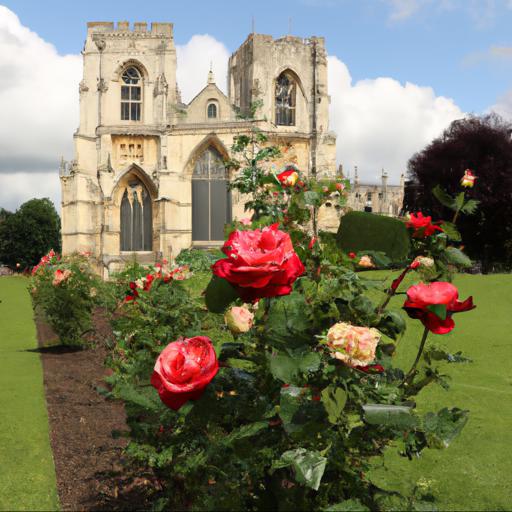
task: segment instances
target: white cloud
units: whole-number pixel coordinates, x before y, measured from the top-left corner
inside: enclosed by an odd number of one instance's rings
[[[431,87],[423,87],[410,83],[403,85],[391,78],[380,78],[364,80],[353,83],[347,66],[334,55],[328,58],[329,68],[329,93],[331,97],[330,115],[331,127],[338,134],[337,147],[338,160],[343,163],[345,170],[350,170],[353,177],[353,166],[358,165],[360,179],[370,182],[379,181],[382,167],[390,174],[390,182],[398,182],[401,173],[405,173],[408,159],[441,133],[453,120],[463,117],[463,113],[451,99],[435,95]]]
[[[0,6],[0,110],[2,117],[0,127],[0,173],[57,171],[61,155],[71,156],[72,148],[72,135],[78,124],[78,85],[81,75],[81,57],[77,55],[60,56],[54,46],[42,40],[39,36],[22,25],[16,15],[4,6]]]
[[[187,104],[207,83],[208,72],[211,66],[215,76],[217,86],[226,94],[227,88],[227,81],[228,61],[230,54],[226,46],[211,36],[206,34],[204,35],[195,35],[184,45],[177,45],[176,49],[177,53],[177,81],[182,93],[182,100]]]
[[[42,198],[47,197],[53,202],[58,212],[60,212],[60,195],[61,197],[59,176],[57,171],[49,172],[30,172],[0,173],[0,206],[8,210],[13,211],[23,203],[33,198]]]

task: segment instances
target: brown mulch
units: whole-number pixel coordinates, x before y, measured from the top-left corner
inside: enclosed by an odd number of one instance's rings
[[[56,470],[58,492],[62,510],[142,510],[151,507],[146,497],[151,478],[124,465],[123,452],[126,440],[122,438],[115,439],[111,436],[113,431],[127,432],[126,418],[123,403],[108,400],[97,392],[97,386],[105,387],[103,379],[108,373],[104,361],[107,353],[103,342],[111,336],[110,325],[99,309],[94,315],[95,334],[92,348],[81,350],[56,345],[51,347],[57,340],[51,328],[40,319],[36,319],[37,331],[44,372],[44,380],[50,427],[50,435]]]

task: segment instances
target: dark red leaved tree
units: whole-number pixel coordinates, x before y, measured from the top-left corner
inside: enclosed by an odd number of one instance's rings
[[[465,250],[472,259],[481,261],[485,272],[502,265],[512,266],[512,125],[494,113],[483,117],[471,117],[454,121],[441,137],[437,138],[423,150],[412,157],[408,164],[408,176],[404,209],[409,212],[419,210],[432,215],[436,219],[451,220],[453,213],[439,203],[431,193],[432,189],[438,184],[453,196],[466,189],[466,196],[476,199],[481,202],[476,213],[471,216],[461,216],[457,221],[465,246]],[[471,169],[478,177],[474,188],[463,189],[459,183],[465,169]]]

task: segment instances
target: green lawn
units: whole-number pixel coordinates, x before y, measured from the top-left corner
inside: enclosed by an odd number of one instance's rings
[[[39,354],[28,350],[37,348],[36,334],[30,297],[26,289],[27,279],[20,277],[0,277],[0,402],[1,406],[0,423],[0,510],[54,510],[59,508],[53,459],[49,439],[47,410],[44,393],[42,367]]]
[[[472,294],[478,309],[454,316],[456,326],[452,333],[442,336],[430,335],[428,340],[444,345],[454,352],[461,350],[473,363],[455,364],[444,363],[443,369],[452,377],[451,388],[448,392],[433,384],[420,394],[418,406],[420,411],[437,410],[445,406],[456,406],[470,410],[470,419],[460,437],[446,450],[425,450],[420,458],[409,462],[397,455],[397,449],[390,448],[387,453],[384,466],[375,470],[373,474],[385,488],[408,491],[420,480],[429,485],[436,496],[440,510],[512,510],[512,371],[512,275],[497,275],[483,276],[459,275],[455,281],[462,299]],[[409,320],[407,337],[399,344],[396,363],[407,370],[413,361],[422,329],[420,322]],[[395,298],[393,305],[401,307],[404,296]]]

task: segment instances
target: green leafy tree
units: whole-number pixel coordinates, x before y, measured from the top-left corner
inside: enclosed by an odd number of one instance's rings
[[[2,209],[0,216],[0,262],[14,267],[18,262],[23,269],[37,264],[41,257],[51,249],[59,251],[61,246],[60,227],[60,218],[52,202],[47,198],[41,199],[32,199],[22,204],[16,212],[10,213]]]

